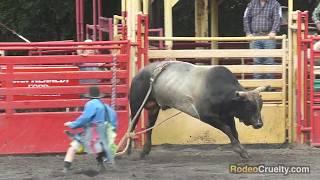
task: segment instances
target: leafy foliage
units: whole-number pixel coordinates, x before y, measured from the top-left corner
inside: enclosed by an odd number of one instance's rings
[[[6,25],[31,41],[41,41],[56,40],[73,39],[75,32],[75,25],[74,0],[6,0],[1,0],[0,7],[0,22]],[[2,27],[0,29],[0,41],[22,41],[14,35],[9,31]]]
[[[0,22],[6,25],[31,41],[49,41],[58,40],[75,39],[75,0],[1,0],[0,7]],[[242,36],[243,35],[242,19],[243,13],[249,0],[224,0],[219,9],[219,32],[220,36]],[[175,7],[176,11],[174,22],[175,35],[180,36],[193,36],[194,32],[194,1],[188,0],[182,0],[184,5]],[[103,0],[104,15],[110,17],[114,14],[119,14],[121,0]],[[306,10],[313,11],[313,9],[320,0],[294,0],[294,9]],[[23,41],[4,28],[0,26],[0,41]],[[92,0],[85,0],[85,22],[91,23],[92,4]],[[278,0],[282,6],[287,6],[289,0]],[[160,2],[164,0],[156,0]]]
[[[243,31],[243,23],[242,25],[243,19],[243,14],[245,10],[247,5],[250,0],[235,0],[229,1],[231,0],[225,0],[221,5],[219,9],[219,32],[220,36],[241,36],[244,34]]]

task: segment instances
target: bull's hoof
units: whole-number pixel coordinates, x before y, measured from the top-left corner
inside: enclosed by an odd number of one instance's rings
[[[140,159],[142,160],[146,159],[146,158],[148,154],[144,152],[143,151],[140,155]]]
[[[239,153],[242,158],[245,159],[250,159],[250,157],[248,153],[246,152],[248,151],[243,151]]]
[[[140,155],[140,159],[146,159],[147,155],[145,153],[141,153]]]
[[[132,149],[130,148],[128,148],[127,153],[128,157],[129,156],[132,154]]]
[[[241,157],[241,158],[245,159],[249,159],[250,158],[248,154],[248,153],[241,144],[233,144],[232,147],[234,151],[234,152],[238,153]]]

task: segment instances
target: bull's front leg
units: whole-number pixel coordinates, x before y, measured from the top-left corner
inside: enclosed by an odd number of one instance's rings
[[[207,123],[216,128],[220,130],[228,136],[230,140],[233,150],[241,156],[242,158],[249,159],[249,156],[247,152],[244,148],[240,143],[237,136],[239,135],[237,133],[235,127],[236,126],[232,127],[229,126],[233,124],[227,123],[229,119],[228,120],[226,119],[216,120],[216,119],[212,121],[212,118],[210,122],[206,121]],[[216,118],[218,118],[217,116]]]
[[[238,153],[239,153],[242,158],[249,159],[249,156],[247,152],[244,148],[240,143],[238,139],[233,135],[233,131],[232,131],[231,127],[226,124],[223,125],[222,124],[220,128],[216,127],[226,134],[229,138],[231,142],[233,150]]]
[[[234,151],[239,153],[241,157],[248,159],[249,157],[247,152],[241,144],[238,138],[238,134],[235,123],[234,117],[228,117],[224,118],[221,118],[225,121],[222,121],[227,123],[227,126],[229,126],[233,136],[236,139],[237,143],[235,145],[233,144],[232,143]]]

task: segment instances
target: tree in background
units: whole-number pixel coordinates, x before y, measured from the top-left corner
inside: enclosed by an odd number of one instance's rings
[[[13,29],[31,41],[47,41],[60,40],[75,39],[75,0],[1,0],[0,7],[0,22]],[[219,6],[219,32],[220,36],[243,36],[242,19],[243,13],[249,0],[226,0]],[[176,32],[175,35],[193,36],[194,32],[194,3],[189,0],[183,8],[176,7],[179,16],[175,16],[174,23],[179,24],[178,26],[174,26]],[[108,17],[112,17],[113,14],[119,14],[121,0],[103,0],[103,14]],[[294,9],[305,10],[312,12],[319,0],[294,0]],[[0,41],[23,41],[2,27],[0,27]],[[85,23],[91,23],[92,4],[92,0],[85,0]],[[287,6],[287,0],[278,0],[282,6]]]
[[[242,36],[244,35],[242,18],[247,5],[250,0],[226,0],[220,5],[219,10],[219,35],[222,36]]]
[[[0,22],[6,25],[31,41],[42,41],[55,40],[74,39],[75,29],[74,1],[72,0],[27,0],[1,0],[0,7]],[[0,29],[0,41],[22,41],[15,36],[10,32],[2,27]]]

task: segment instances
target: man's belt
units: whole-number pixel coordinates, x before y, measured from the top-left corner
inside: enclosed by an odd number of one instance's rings
[[[255,36],[265,36],[269,34],[269,32],[257,32],[252,34]]]

